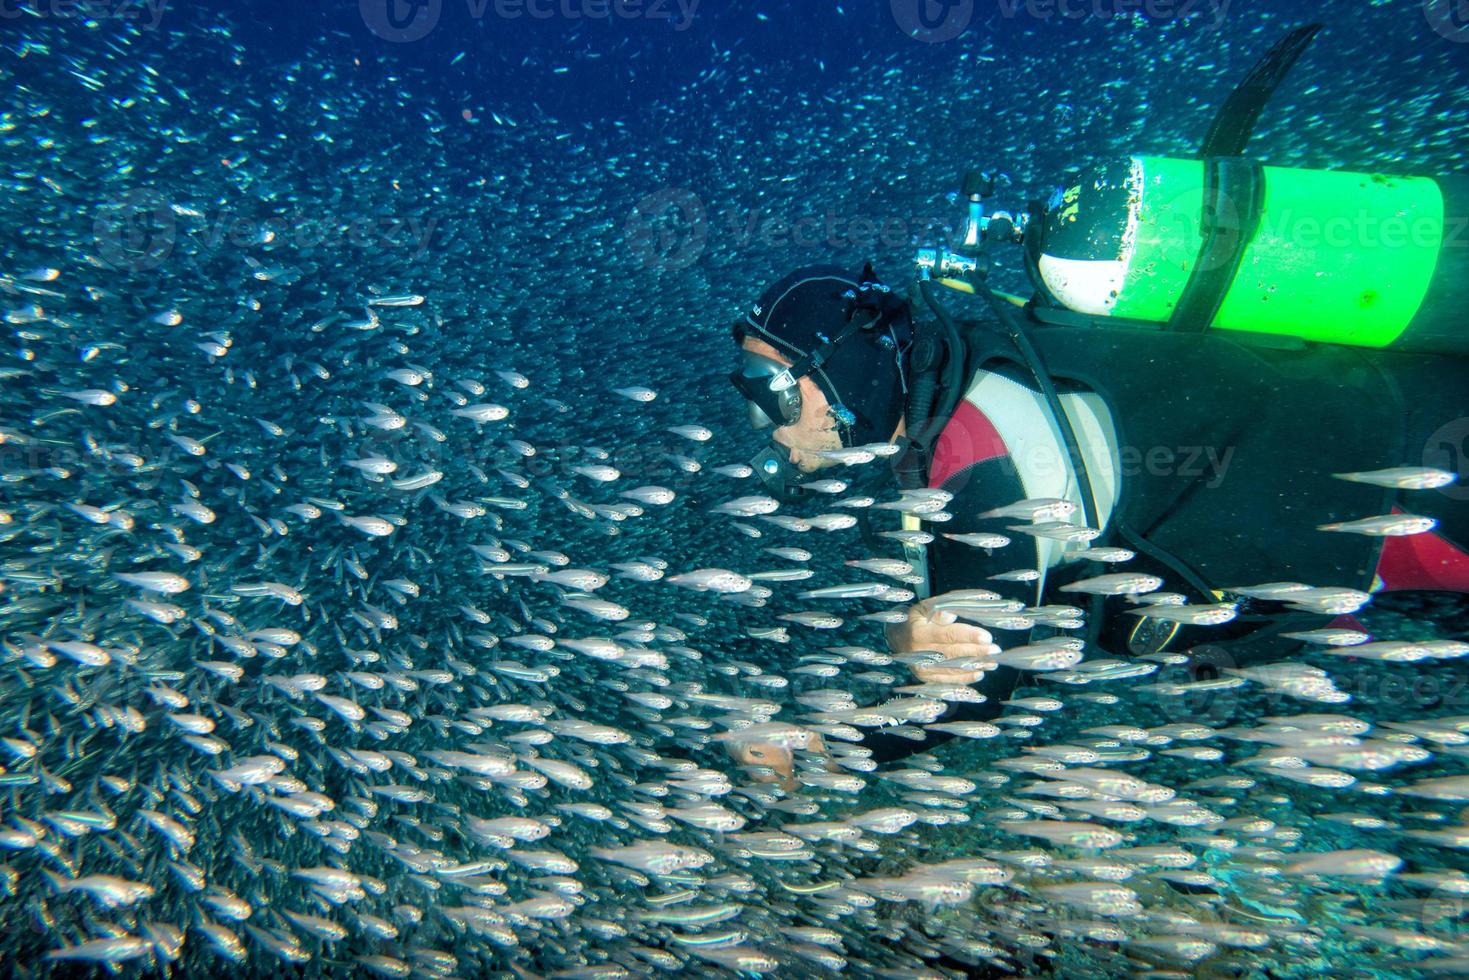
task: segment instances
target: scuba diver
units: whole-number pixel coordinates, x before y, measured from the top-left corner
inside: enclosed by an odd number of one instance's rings
[[[1469,177],[1430,179],[1264,167],[1242,155],[1263,105],[1321,26],[1312,24],[1276,44],[1223,105],[1196,160],[1135,157],[1099,166],[1019,216],[983,213],[995,180],[978,173],[964,177],[969,216],[956,242],[919,251],[915,281],[905,295],[881,283],[870,264],[857,274],[830,265],[798,269],[771,286],[733,328],[742,366],[729,377],[772,442],[751,463],[774,497],[797,500],[821,470],[888,457],[876,479],[897,482],[903,530],[863,533],[871,544],[903,544],[920,600],[886,630],[893,654],[934,653],[913,669],[921,684],[972,685],[983,699],[947,701],[944,715],[866,732],[859,752],[876,764],[928,750],[970,724],[999,717],[1023,674],[993,657],[1023,644],[1025,654],[1090,655],[1095,678],[1135,676],[1168,663],[1167,680],[1211,680],[1233,667],[1277,661],[1308,643],[1343,645],[1367,639],[1348,617],[1380,590],[1469,591],[1469,513],[1452,489],[1469,426],[1469,260],[1455,244],[1469,214]],[[819,739],[803,734],[731,733],[726,746],[737,759],[791,777],[797,751],[829,752]],[[1020,244],[1034,298],[1009,297],[989,284],[992,246]],[[991,316],[958,321],[940,299],[945,287],[984,301]],[[1354,234],[1314,245],[1304,231],[1351,225]]]

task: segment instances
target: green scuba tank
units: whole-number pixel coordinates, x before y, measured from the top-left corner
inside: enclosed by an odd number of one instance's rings
[[[1055,303],[1088,316],[1163,323],[1182,330],[1222,329],[1365,347],[1469,355],[1469,177],[1435,179],[1259,166],[1237,157],[1191,160],[1141,156],[1103,164],[1055,195],[1042,212],[1032,271]],[[1234,243],[1211,253],[1207,243],[1217,225],[1234,225]],[[1245,183],[1230,185],[1218,176],[1225,164],[1237,169],[1252,168]],[[1213,278],[1203,304],[1183,300],[1200,280]]]

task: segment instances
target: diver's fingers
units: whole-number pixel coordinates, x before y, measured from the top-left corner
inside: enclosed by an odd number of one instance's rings
[[[932,597],[913,604],[908,607],[908,622],[916,626],[923,623],[936,621],[936,616],[943,615],[942,611],[934,608],[941,597]],[[954,617],[948,617],[948,622],[954,621]]]
[[[951,643],[928,648],[944,656],[945,660],[953,660],[963,658],[971,658],[977,660],[987,660],[993,658],[1000,650],[991,644]],[[942,662],[933,664],[933,666],[943,666]]]
[[[938,664],[913,668],[913,673],[918,680],[923,683],[962,684],[968,685],[976,683],[984,677],[984,671],[966,670],[946,666]]]
[[[987,645],[992,643],[992,636],[985,630],[974,625],[957,623],[944,626],[936,626],[932,625],[915,627],[913,631],[914,640],[920,643],[946,644],[966,644]]]

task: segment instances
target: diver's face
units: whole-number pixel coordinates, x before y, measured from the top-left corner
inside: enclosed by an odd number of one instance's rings
[[[816,453],[842,448],[842,440],[829,411],[830,405],[819,386],[809,376],[798,380],[802,407],[800,416],[792,423],[775,429],[771,437],[773,442],[789,450],[789,461],[802,472],[809,473],[835,465],[835,461],[819,457]],[[754,337],[746,337],[741,344],[743,350],[791,366],[791,361],[766,342]]]

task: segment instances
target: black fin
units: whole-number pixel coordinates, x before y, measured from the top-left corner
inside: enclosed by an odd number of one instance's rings
[[[1201,149],[1200,157],[1241,155],[1266,104],[1301,55],[1324,25],[1317,23],[1298,28],[1279,41],[1253,68],[1234,90],[1216,115]]]

